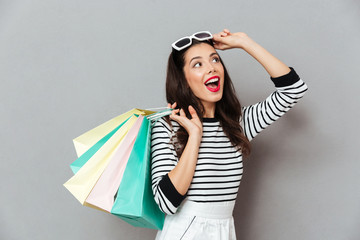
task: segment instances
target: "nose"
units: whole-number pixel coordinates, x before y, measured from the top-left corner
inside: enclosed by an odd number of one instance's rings
[[[215,67],[211,64],[209,64],[208,73],[211,73],[216,71]]]

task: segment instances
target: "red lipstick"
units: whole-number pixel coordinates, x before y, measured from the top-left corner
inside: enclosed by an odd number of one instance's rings
[[[220,90],[220,77],[218,76],[214,76],[210,78],[204,83],[207,89],[212,92],[216,92]]]

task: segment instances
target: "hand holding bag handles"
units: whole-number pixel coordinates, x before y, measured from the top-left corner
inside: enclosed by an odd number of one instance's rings
[[[156,112],[145,110],[134,109],[130,111],[110,120],[103,124],[87,132],[74,140],[74,144],[80,157],[71,165],[72,169],[76,174],[63,185],[84,205],[108,212],[110,212],[135,226],[158,229],[161,229],[164,221],[164,215],[157,206],[152,195],[150,177],[150,154],[151,122],[155,121],[161,117],[171,114],[172,109]],[[133,115],[139,113],[147,117]]]

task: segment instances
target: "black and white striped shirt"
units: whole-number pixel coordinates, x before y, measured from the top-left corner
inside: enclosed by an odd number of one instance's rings
[[[176,166],[178,159],[173,144],[169,141],[179,128],[179,124],[171,119],[172,128],[164,119],[160,119],[155,125],[152,130],[151,156],[152,160],[152,188],[155,200],[163,212],[167,214],[174,214],[182,201],[186,196],[190,201],[201,202],[214,202],[235,201],[242,176],[243,170],[242,155],[240,151],[233,147],[230,141],[223,131],[219,121],[214,118],[203,118],[203,135],[199,150],[198,159],[194,176],[191,184],[185,197],[179,194],[171,182],[167,174]],[[251,140],[264,129],[284,114],[303,96],[307,89],[306,85],[298,76],[292,67],[291,72],[283,76],[276,78],[271,78],[276,86],[276,91],[271,94],[265,101],[243,108],[243,115],[240,123],[243,128],[246,137]]]

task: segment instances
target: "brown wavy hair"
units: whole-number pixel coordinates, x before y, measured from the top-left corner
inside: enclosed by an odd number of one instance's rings
[[[182,108],[185,112],[187,117],[191,118],[188,108],[189,105],[193,106],[197,113],[201,121],[203,122],[204,108],[200,100],[192,92],[185,77],[185,74],[183,70],[185,63],[185,55],[188,49],[189,49],[193,46],[204,43],[213,46],[212,42],[208,41],[198,41],[193,39],[192,45],[185,49],[180,51],[173,49],[168,59],[166,82],[166,97],[168,103],[177,103],[177,108]],[[215,117],[220,123],[226,135],[234,146],[241,150],[244,157],[246,157],[250,154],[251,148],[250,142],[244,134],[243,130],[239,123],[242,113],[241,106],[236,94],[232,81],[221,58],[220,59],[224,69],[224,86],[222,99],[216,102]],[[180,129],[176,133],[176,140],[172,139],[178,156],[180,158],[188,139],[188,134],[184,128],[180,125]],[[166,119],[170,124],[170,118]]]

